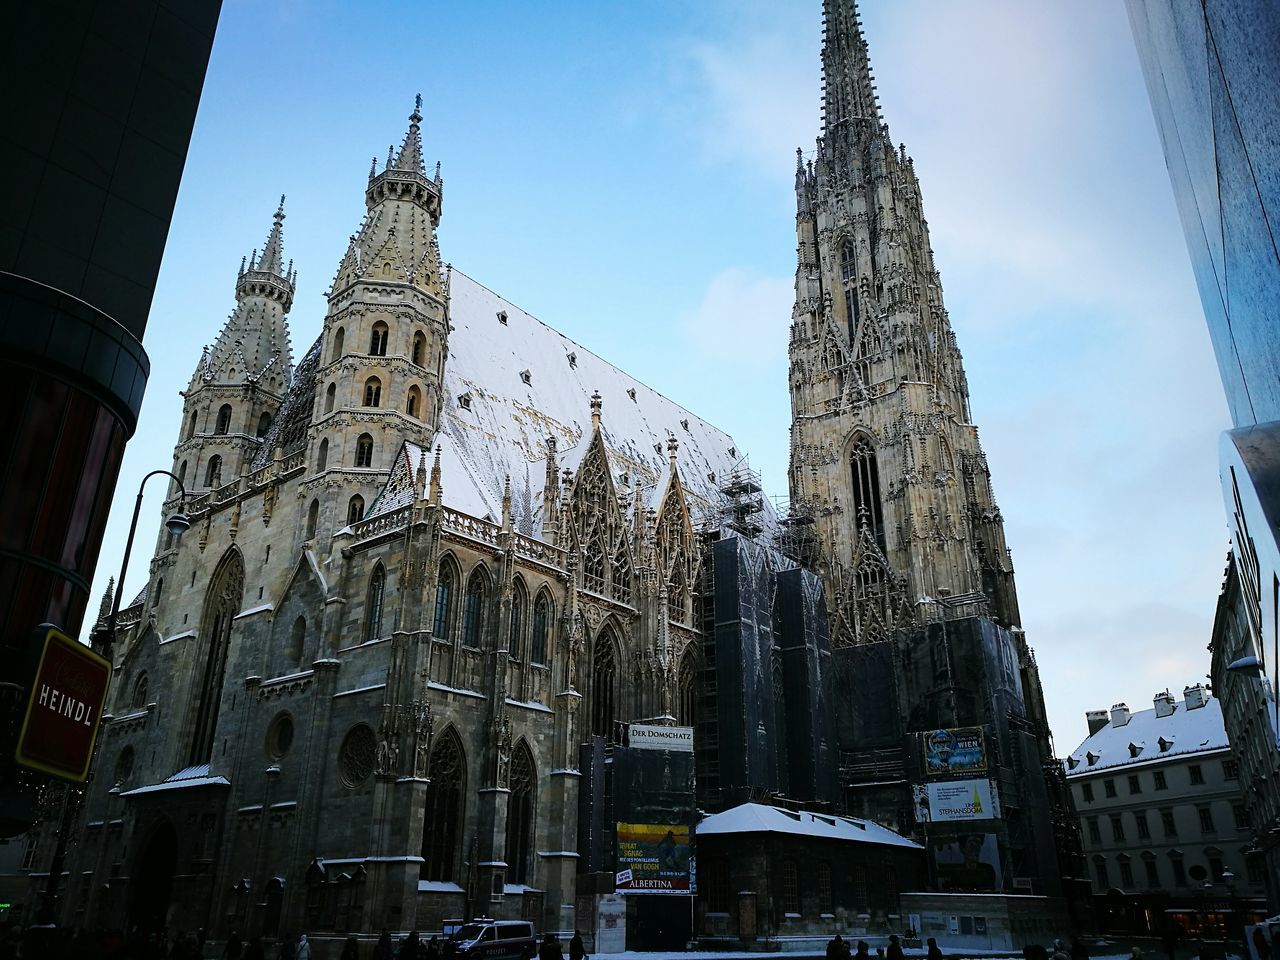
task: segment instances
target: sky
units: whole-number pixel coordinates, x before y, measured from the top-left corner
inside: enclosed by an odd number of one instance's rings
[[[300,273],[290,322],[296,359],[320,332],[327,286],[360,219],[370,159],[401,140],[416,92],[423,95],[425,154],[443,163],[443,259],[733,435],[773,495],[785,496],[789,415],[786,371],[795,261],[793,176],[796,146],[811,152],[819,121],[820,0],[648,0],[644,3],[343,3],[338,0],[225,0],[144,344],[153,365],[137,433],[128,447],[95,580],[95,599],[118,568],[139,481],[149,469],[171,467],[185,385],[231,309],[240,258],[262,244],[280,195],[286,193],[285,251]],[[1229,544],[1217,479],[1217,436],[1229,421],[1124,7],[1113,0],[862,0],[861,8],[885,119],[914,159],[938,264],[1015,565],[1024,627],[1036,652],[1058,753],[1070,752],[1085,736],[1083,711],[1120,702],[1149,710],[1153,694],[1206,679],[1211,623]],[[164,490],[158,480],[149,489],[125,601],[143,586]]]

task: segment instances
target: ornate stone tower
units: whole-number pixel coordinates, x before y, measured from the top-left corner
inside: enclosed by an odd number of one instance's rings
[[[878,108],[866,46],[853,0],[824,0],[824,126],[813,161],[799,155],[796,175],[798,260],[790,351],[790,387],[793,412],[790,489],[794,512],[814,522],[817,566],[827,582],[833,644],[848,645],[880,640],[916,619],[922,606],[970,601],[981,604],[1003,626],[1019,625],[1012,569],[986,463],[970,413],[962,359],[944,306],[917,180],[905,147],[895,148]]]
[[[189,492],[212,490],[229,483],[243,474],[260,447],[293,379],[293,361],[287,317],[293,301],[296,279],[291,261],[286,269],[283,262],[284,199],[283,195],[264,247],[241,262],[236,285],[236,305],[214,344],[205,348],[184,396],[183,429],[175,451],[174,468]]]

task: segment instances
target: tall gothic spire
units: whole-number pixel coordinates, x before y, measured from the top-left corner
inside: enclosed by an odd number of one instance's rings
[[[419,93],[415,98],[415,108],[409,119],[409,126],[400,149],[396,156],[392,165],[393,169],[413,172],[425,176],[426,172],[422,153],[422,146],[420,134],[420,125],[423,118],[421,114],[422,97]]]
[[[260,257],[252,266],[253,270],[270,273],[281,277],[283,270],[282,251],[283,247],[282,230],[282,225],[285,218],[284,209],[285,196],[282,195],[276,212],[273,218],[273,223]]]
[[[879,125],[881,118],[871,71],[868,49],[863,33],[856,0],[823,0],[823,33],[822,60],[824,95],[823,135],[828,137],[855,121],[869,121]]]

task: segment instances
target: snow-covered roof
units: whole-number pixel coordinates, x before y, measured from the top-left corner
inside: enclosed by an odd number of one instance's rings
[[[1111,721],[1083,741],[1067,758],[1067,777],[1079,777],[1107,769],[1148,763],[1177,756],[1227,749],[1229,745],[1219,701],[1206,692],[1204,706],[1188,709],[1185,701],[1172,703],[1173,711],[1164,717],[1157,717],[1155,709],[1133,712],[1125,725],[1117,727]]]
[[[752,833],[782,833],[827,840],[846,841],[922,849],[920,845],[872,821],[808,812],[796,812],[764,804],[747,803],[707,817],[696,826],[696,836],[745,834]]]
[[[450,280],[450,334],[440,432],[454,447],[442,461],[442,484],[445,504],[474,513],[477,496],[499,517],[504,478],[510,475],[516,527],[527,533],[539,533],[548,437],[555,437],[559,469],[576,469],[591,439],[591,395],[598,391],[603,401],[602,430],[617,481],[628,473],[633,493],[638,488],[646,505],[653,505],[666,487],[668,470],[667,437],[674,436],[679,443],[677,464],[696,522],[721,507],[720,487],[743,459],[743,452],[727,434],[454,269]],[[455,499],[461,495],[471,502],[466,506]],[[451,467],[464,472],[450,477]]]

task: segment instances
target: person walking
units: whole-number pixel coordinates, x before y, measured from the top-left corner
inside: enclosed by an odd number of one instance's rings
[[[569,943],[569,960],[586,960],[586,955],[582,937],[580,931],[575,929],[574,934]]]
[[[439,937],[433,934],[425,949],[425,956],[426,960],[441,960],[441,949]]]
[[[305,932],[299,934],[294,953],[294,960],[311,960],[311,950]]]
[[[886,960],[905,960],[904,953],[897,935],[890,935],[889,942],[886,954]]]
[[[943,954],[938,945],[936,938],[931,937],[927,939],[927,947],[926,960],[943,960]]]
[[[393,945],[390,932],[384,929],[375,945],[373,956],[373,960],[393,960]]]
[[[410,931],[401,943],[398,955],[398,960],[420,960],[420,951],[419,932],[415,929]]]
[[[564,960],[562,951],[558,940],[553,933],[547,932],[544,936],[538,952],[538,960]]]
[[[827,944],[825,956],[829,960],[840,960],[845,949],[845,944],[841,935],[837,934]]]

